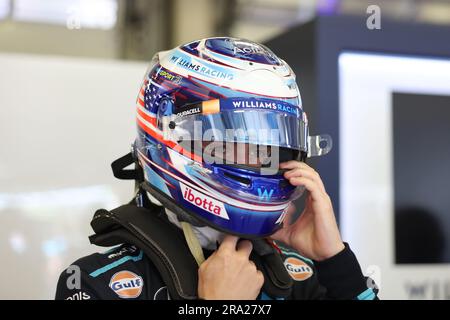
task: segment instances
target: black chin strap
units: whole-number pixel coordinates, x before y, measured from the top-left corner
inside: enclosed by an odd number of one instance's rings
[[[113,173],[114,177],[118,179],[125,180],[129,180],[144,181],[144,175],[142,169],[131,152],[123,156],[112,162],[111,166]],[[124,169],[127,167],[135,163],[135,169]]]
[[[250,257],[252,261],[254,261],[258,268],[264,275],[265,279],[263,287],[263,291],[272,297],[285,298],[290,295],[293,284],[293,280],[286,270],[280,254],[277,249],[274,248],[272,244],[265,239],[257,239],[255,240],[251,240],[253,245],[253,250]]]

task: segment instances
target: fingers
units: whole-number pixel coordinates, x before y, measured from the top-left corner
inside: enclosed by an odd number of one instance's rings
[[[249,258],[253,248],[253,246],[251,242],[247,240],[242,240],[238,243],[237,247],[237,251],[241,254],[248,259]]]
[[[289,233],[286,227],[283,227],[270,236],[270,239],[277,241],[282,241],[280,242],[288,243],[289,235]]]
[[[261,288],[263,285],[265,280],[264,277],[263,273],[259,270],[257,270],[257,285]]]
[[[318,200],[325,197],[326,196],[328,196],[320,186],[314,181],[306,177],[294,177],[290,179],[289,178],[290,183],[295,186],[298,186],[303,185],[310,193],[313,201],[314,200]]]
[[[309,170],[315,171],[312,167],[307,164],[303,162],[294,160],[289,160],[291,161],[284,162],[279,164],[280,169],[289,170],[301,168]]]
[[[299,161],[294,160],[290,160],[290,161],[280,163],[279,167],[282,169],[292,169],[300,167],[303,164],[309,167],[306,163]]]
[[[225,235],[220,245],[218,250],[219,252],[228,251],[235,251],[236,249],[236,245],[239,239],[237,236],[227,235]]]
[[[289,171],[284,174],[285,178],[289,180],[296,177],[304,177],[309,179],[315,182],[321,188],[323,192],[326,192],[325,187],[318,173],[312,169],[310,170],[302,168],[297,168]]]
[[[242,240],[238,242],[239,238],[235,236],[230,235],[226,235],[223,240],[217,251],[217,252],[222,253],[237,252],[247,259],[248,259],[252,251],[253,247],[252,243],[250,241],[246,240]]]
[[[280,164],[280,168],[284,169],[288,169],[290,170],[284,173],[284,177],[289,180],[292,185],[291,179],[299,177],[305,177],[315,182],[325,194],[326,192],[325,187],[321,178],[319,174],[312,168],[305,163],[298,161],[289,161]]]
[[[297,169],[301,168],[307,170],[311,170],[312,172],[316,172],[312,167],[305,163],[300,161],[291,160],[286,162],[280,163],[280,168],[285,170],[289,170],[288,172],[292,170],[293,169]]]
[[[260,289],[263,285],[265,280],[264,277],[263,273],[259,270],[257,268],[256,264],[252,261],[250,259],[249,263],[249,267],[250,265],[251,272],[255,272],[255,279],[257,288]],[[258,289],[258,292],[259,294],[259,290]]]

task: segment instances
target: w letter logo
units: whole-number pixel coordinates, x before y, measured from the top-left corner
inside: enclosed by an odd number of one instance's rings
[[[269,201],[274,191],[272,188],[270,191],[269,193],[267,189],[264,189],[264,191],[261,190],[261,188],[258,188],[258,195],[260,200],[264,200]]]

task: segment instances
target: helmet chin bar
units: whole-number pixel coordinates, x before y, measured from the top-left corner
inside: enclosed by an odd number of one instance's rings
[[[158,200],[163,206],[171,211],[176,214],[180,222],[184,221],[189,223],[194,226],[199,227],[203,227],[208,226],[218,231],[228,234],[234,235],[240,238],[254,240],[267,238],[283,226],[281,225],[269,234],[261,235],[254,235],[244,234],[232,232],[223,228],[217,226],[211,223],[207,220],[201,217],[178,205],[172,200],[167,197],[164,193],[155,188],[145,181],[141,183],[141,187],[148,192]]]
[[[219,227],[211,222],[186,208],[182,207],[171,199],[161,191],[153,186],[145,180],[142,167],[137,158],[135,153],[136,151],[133,144],[131,152],[113,162],[112,167],[114,176],[120,179],[131,180],[135,180],[136,182],[137,190],[144,190],[148,192],[158,200],[165,207],[176,214],[180,221],[184,221],[198,227],[208,226],[223,233],[236,235],[242,238],[251,239],[260,239],[265,238],[276,232],[278,228],[266,234],[260,234],[258,235],[237,233],[221,227]],[[317,156],[327,154],[331,148],[331,137],[327,135],[321,135],[319,136],[308,136],[308,142],[311,149],[307,156]],[[135,164],[135,169],[124,169],[133,164]],[[322,141],[326,141],[326,146],[321,148],[320,144]],[[304,152],[302,158],[306,157],[306,152]],[[281,227],[282,225],[277,226]]]
[[[331,151],[332,147],[332,139],[330,135],[326,134],[321,134],[323,135],[308,136],[308,152],[307,156],[308,158],[313,157],[326,155],[327,154]],[[325,147],[321,147],[321,142],[326,142],[326,143]]]

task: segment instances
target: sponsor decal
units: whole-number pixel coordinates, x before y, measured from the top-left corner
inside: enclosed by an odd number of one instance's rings
[[[144,283],[142,278],[134,273],[126,270],[115,273],[112,277],[110,281],[109,286],[120,298],[128,299],[137,297],[141,294]]]
[[[171,62],[175,63],[181,67],[187,70],[193,71],[209,77],[216,78],[220,79],[233,80],[234,76],[233,74],[224,72],[204,66],[200,64],[192,62],[192,61],[182,58],[178,56],[173,56],[170,58]]]
[[[280,62],[273,52],[269,49],[264,46],[254,42],[238,40],[229,39],[225,39],[227,49],[232,50],[233,56],[241,57],[245,57],[252,60],[252,61],[259,62],[262,60],[257,58],[260,56],[267,57],[271,62],[279,64]]]
[[[266,55],[272,57],[273,57],[273,55],[263,48],[259,46],[245,46],[247,47],[239,46],[234,46],[233,49],[233,51],[235,55],[239,53],[240,54],[257,54]]]
[[[159,77],[163,77],[163,78],[172,82],[176,84],[180,84],[182,80],[182,77],[178,75],[173,74],[170,72],[166,70],[161,70],[158,74]]]
[[[257,189],[259,198],[262,201],[270,201],[272,195],[274,191],[274,189],[270,189],[270,193],[267,189],[262,189],[258,187]]]
[[[265,109],[274,110],[287,113],[292,114],[299,116],[299,112],[298,107],[288,105],[274,102],[263,101],[249,100],[234,100],[236,101],[232,101],[233,107],[237,109],[240,108],[250,108]]]
[[[275,102],[266,102],[251,100],[246,100],[242,101],[232,101],[234,108],[251,108],[270,109],[277,110],[277,106]]]
[[[137,251],[137,248],[134,246],[129,246],[131,247],[126,247],[119,250],[118,252],[112,253],[108,255],[108,259],[111,259],[122,256],[124,254],[131,254]]]
[[[226,46],[231,49],[232,48],[234,55],[240,54],[241,55],[262,55],[270,57],[276,60],[276,56],[266,48],[257,43],[254,43],[249,41],[245,41],[230,39],[224,39],[224,40],[227,44]]]
[[[212,198],[187,186],[180,182],[181,191],[184,199],[190,203],[212,214],[227,220],[229,220],[229,218],[223,203]]]
[[[202,113],[202,109],[201,104],[196,103],[194,104],[188,105],[180,108],[174,112],[175,114],[178,118],[186,116],[193,115],[197,114]]]
[[[309,278],[313,275],[313,271],[312,269],[308,264],[301,260],[297,258],[291,257],[287,257],[289,258],[285,259],[284,264],[288,272],[294,280],[299,281],[303,281]]]
[[[69,297],[68,297],[64,300],[88,300],[92,298],[85,292],[81,291],[79,292],[78,292]]]

